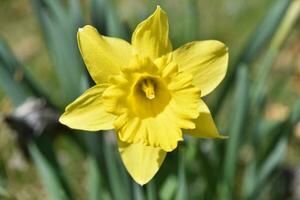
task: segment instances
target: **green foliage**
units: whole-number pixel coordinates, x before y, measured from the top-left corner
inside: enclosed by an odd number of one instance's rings
[[[87,86],[87,78],[77,46],[76,37],[77,30],[82,24],[82,20],[80,6],[78,0],[67,1],[67,8],[64,7],[62,1],[56,0],[32,0],[32,6],[40,23],[42,30],[49,52],[54,64],[55,69],[59,82],[63,99],[62,97],[60,100],[59,105],[63,108],[65,104],[76,98]],[[68,73],[68,78],[64,77]]]
[[[68,196],[61,183],[59,179],[59,174],[57,174],[58,170],[53,166],[54,161],[47,160],[46,156],[42,154],[40,150],[38,148],[34,143],[30,143],[32,144],[29,144],[29,149],[38,171],[47,189],[49,194],[52,199],[61,200],[73,199],[69,196]]]
[[[206,141],[187,138],[179,150],[172,153],[163,166],[160,173],[148,184],[142,187],[133,182],[127,173],[122,164],[114,143],[104,137],[105,133],[93,134],[80,133],[72,134],[73,141],[80,146],[82,151],[87,158],[87,182],[88,188],[86,198],[91,200],[106,199],[127,200],[134,199],[139,200],[146,199],[150,200],[161,199],[260,199],[267,189],[275,187],[273,176],[282,163],[293,128],[300,119],[300,104],[298,100],[291,109],[291,113],[286,120],[278,122],[271,122],[265,119],[263,115],[271,85],[265,85],[266,80],[271,76],[270,71],[284,41],[298,16],[294,13],[295,3],[299,0],[289,1],[276,0],[265,15],[260,24],[253,33],[244,49],[229,70],[227,77],[212,104],[214,116],[222,117],[221,108],[230,107],[231,111],[224,123],[229,125],[225,129],[230,139],[218,141]],[[92,82],[85,70],[77,47],[76,36],[77,29],[84,24],[81,7],[79,0],[31,0],[32,7],[40,25],[59,83],[62,96],[59,102],[50,97],[49,92],[45,91],[27,68],[18,60],[4,41],[0,39],[0,86],[16,107],[23,103],[29,97],[43,98],[51,108],[59,112],[64,108],[66,104],[82,93]],[[74,192],[65,174],[65,170],[57,158],[56,151],[46,132],[40,136],[34,136],[28,143],[29,152],[41,179],[51,199],[55,200],[66,199],[74,199]],[[101,34],[129,39],[129,29],[121,19],[116,6],[116,1],[102,0],[91,0],[90,5],[91,22],[100,30]],[[196,39],[198,34],[197,23],[197,1],[189,0],[183,5],[184,11],[184,18],[176,30],[185,30],[182,37],[176,34],[174,44],[179,44]],[[0,159],[0,198],[6,196],[5,183],[5,172]],[[281,199],[281,195],[275,192],[267,195],[271,198]],[[248,149],[248,155],[243,160],[239,156],[244,149]],[[256,77],[253,71],[256,64],[260,65]],[[235,95],[230,95],[233,87]],[[23,77],[18,79],[20,72]]]

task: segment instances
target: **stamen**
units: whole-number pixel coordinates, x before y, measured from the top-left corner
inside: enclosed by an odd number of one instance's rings
[[[152,80],[150,79],[146,79],[142,81],[142,89],[148,99],[150,99],[150,100],[155,98],[154,84]]]

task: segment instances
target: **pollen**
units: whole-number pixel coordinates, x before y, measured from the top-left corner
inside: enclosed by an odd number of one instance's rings
[[[146,97],[151,100],[155,98],[155,90],[154,81],[151,79],[144,79],[146,80],[142,80],[141,87],[142,91],[144,92]]]

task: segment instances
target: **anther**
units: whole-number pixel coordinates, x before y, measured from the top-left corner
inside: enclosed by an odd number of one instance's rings
[[[147,98],[151,100],[155,98],[154,84],[152,80],[150,79],[146,79],[142,81],[142,89],[145,94]]]

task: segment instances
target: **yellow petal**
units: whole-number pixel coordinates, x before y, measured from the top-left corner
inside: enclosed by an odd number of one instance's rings
[[[173,53],[173,61],[179,65],[179,70],[182,71],[188,72],[194,75],[193,84],[201,90],[201,95],[204,96],[214,90],[222,80],[226,74],[228,62],[228,51],[226,46],[222,43],[218,41],[210,40],[205,41],[192,42],[187,44],[177,49]]]
[[[141,143],[137,143],[133,144],[125,143],[119,140],[119,151],[121,155],[122,160],[127,170],[134,180],[141,185],[144,185],[152,179],[159,169],[166,156],[166,152],[159,148],[155,148],[150,146],[145,146]]]
[[[102,95],[103,91],[107,88],[107,85],[96,85],[88,90],[82,95],[69,105],[66,108],[64,114],[60,117],[59,121],[63,124],[71,128],[90,131],[107,130],[114,129],[113,124],[115,116],[106,112],[102,102]]]
[[[183,141],[182,132],[178,125],[176,120],[178,120],[179,125],[185,124],[190,123],[180,119],[180,121],[175,117],[172,116],[173,112],[171,113],[169,110],[154,118],[139,119],[141,118],[124,115],[122,115],[116,119],[114,124],[116,128],[119,139],[125,142],[132,143],[137,143],[141,142],[144,145],[155,147],[159,147],[165,151],[170,152],[174,150],[177,147],[178,141]]]
[[[89,25],[80,28],[77,35],[78,45],[84,61],[89,72],[94,81],[98,84],[103,83],[108,81],[109,76],[114,75],[119,73],[121,67],[128,65],[130,60],[132,56],[132,48],[130,44],[123,40],[109,37],[101,36],[95,28]]]
[[[187,130],[184,132],[195,137],[208,138],[227,138],[226,136],[220,135],[217,129],[210,112],[207,106],[203,100],[200,100],[199,109],[199,113],[200,111],[199,117],[195,120],[194,121],[196,125],[196,128],[191,130]]]
[[[172,49],[171,44],[169,40],[169,30],[168,19],[166,13],[158,6],[155,12],[149,17],[138,25],[133,34],[132,39],[132,44],[138,54],[145,57],[149,57],[153,59],[157,58],[165,54],[170,52]]]

